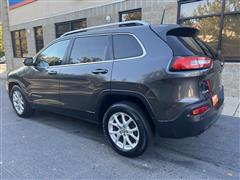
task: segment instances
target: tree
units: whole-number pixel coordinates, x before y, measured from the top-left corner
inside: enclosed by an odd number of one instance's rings
[[[2,25],[0,22],[0,56],[1,58],[4,54],[4,52],[3,39],[2,29]]]

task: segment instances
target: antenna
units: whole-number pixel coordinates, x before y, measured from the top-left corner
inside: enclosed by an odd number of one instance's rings
[[[161,21],[161,23],[162,25],[164,20],[165,14],[165,10],[167,9],[164,8]]]

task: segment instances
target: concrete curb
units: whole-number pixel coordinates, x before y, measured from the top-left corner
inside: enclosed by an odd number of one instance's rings
[[[237,117],[240,117],[240,98],[238,97],[225,97],[224,108],[222,114],[225,115]]]

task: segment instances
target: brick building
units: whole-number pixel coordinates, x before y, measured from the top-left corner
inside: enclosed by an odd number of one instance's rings
[[[6,44],[6,53],[10,54],[14,57],[8,59],[8,69],[16,68],[22,65],[22,60],[24,57],[33,56],[42,48],[54,39],[60,36],[65,32],[81,28],[114,22],[130,20],[136,19],[145,21],[154,24],[160,24],[163,17],[163,23],[178,23],[193,26],[201,30],[199,37],[217,51],[221,51],[226,60],[226,63],[223,76],[223,81],[227,96],[236,96],[240,97],[240,9],[240,0],[94,0],[73,0],[69,1],[65,0],[52,1],[40,0],[9,0],[10,4],[8,13],[9,15],[9,26],[12,43],[11,48]]]

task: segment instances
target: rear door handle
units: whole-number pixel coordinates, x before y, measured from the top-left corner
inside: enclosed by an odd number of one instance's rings
[[[52,70],[47,73],[50,75],[56,75],[57,73],[57,71]]]
[[[91,72],[94,74],[104,74],[108,73],[108,70],[106,69],[97,69]]]

